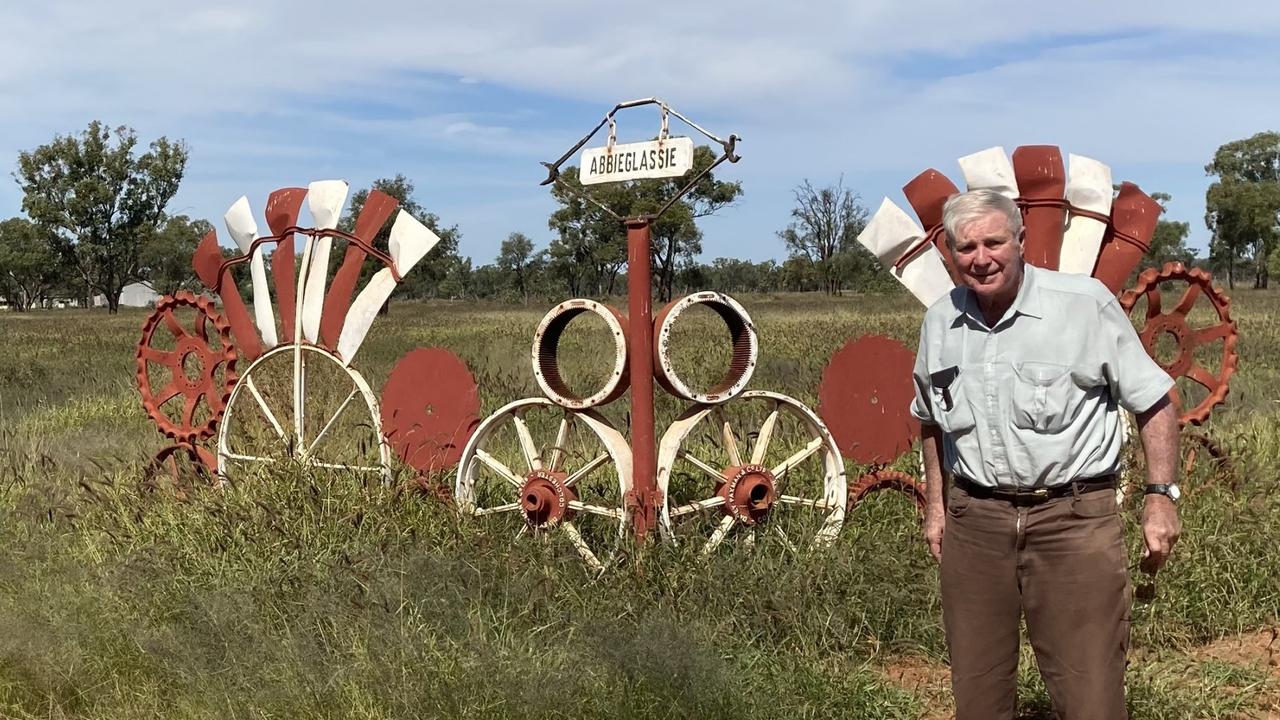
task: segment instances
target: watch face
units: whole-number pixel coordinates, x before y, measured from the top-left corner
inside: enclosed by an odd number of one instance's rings
[[[1178,484],[1168,484],[1168,494],[1170,498],[1176,502],[1180,499],[1181,493]]]

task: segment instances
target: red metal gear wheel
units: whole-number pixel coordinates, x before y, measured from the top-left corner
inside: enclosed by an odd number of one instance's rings
[[[136,373],[144,408],[163,434],[176,441],[190,445],[214,433],[237,380],[235,369],[238,353],[232,342],[230,325],[216,312],[212,299],[181,290],[175,295],[161,298],[143,326],[142,336],[136,350]],[[195,312],[189,327],[185,327],[174,312],[181,308],[191,308]],[[155,386],[153,367],[167,370],[168,380],[158,390]],[[181,408],[172,416],[163,407],[176,398],[182,398]],[[195,416],[203,399],[206,410],[204,421],[196,423]],[[212,338],[208,329],[211,323],[215,332]],[[171,340],[173,349],[165,349]]]
[[[1235,349],[1238,338],[1236,326],[1230,317],[1230,300],[1224,293],[1214,286],[1210,274],[1197,268],[1185,268],[1182,263],[1170,262],[1159,269],[1149,268],[1138,276],[1136,286],[1121,295],[1120,302],[1126,312],[1131,312],[1140,298],[1146,298],[1145,323],[1138,334],[1148,354],[1175,380],[1184,377],[1204,387],[1209,392],[1205,398],[1190,408],[1184,407],[1184,399],[1176,384],[1169,396],[1178,410],[1180,427],[1190,423],[1198,426],[1208,418],[1214,407],[1224,402],[1228,391],[1228,384],[1237,367],[1238,357]],[[1188,317],[1201,297],[1207,299],[1219,322],[1207,327],[1195,329],[1188,324]],[[1223,340],[1221,360],[1216,374],[1202,365],[1195,357],[1196,348]],[[1168,282],[1186,282],[1187,288],[1172,310],[1164,311],[1160,286]],[[1157,353],[1157,344],[1163,335],[1171,336],[1176,344],[1172,360],[1162,360]]]
[[[912,417],[909,410],[914,394],[911,372],[915,361],[915,355],[902,343],[883,336],[865,335],[849,342],[834,354],[824,370],[819,390],[818,412],[834,438],[843,456],[861,464],[888,464],[909,449],[920,432],[919,422]]]
[[[202,484],[212,487],[218,483],[216,471],[217,460],[214,454],[198,444],[182,442],[162,448],[153,458],[147,467],[142,486],[149,490],[159,489],[162,484],[168,484],[182,496],[186,491]]]
[[[903,493],[911,497],[916,506],[918,513],[923,516],[926,502],[925,483],[904,472],[886,469],[879,469],[864,475],[849,487],[846,513],[850,512],[872,492],[890,490]]]
[[[456,466],[471,435],[479,423],[480,402],[476,383],[465,363],[450,351],[440,348],[419,348],[403,356],[393,369],[383,389],[381,404],[381,414],[383,434],[402,461],[422,473],[437,474]]]

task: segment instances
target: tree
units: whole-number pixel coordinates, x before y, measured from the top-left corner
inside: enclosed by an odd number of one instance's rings
[[[195,289],[199,286],[192,263],[192,258],[200,241],[213,227],[205,220],[191,220],[188,216],[179,215],[166,218],[162,225],[142,245],[139,254],[142,269],[141,273],[155,291],[162,295],[170,295],[182,289]]]
[[[1195,253],[1185,245],[1190,232],[1190,223],[1159,219],[1153,233],[1150,248],[1143,257],[1135,273],[1150,267],[1158,268],[1169,262],[1180,262],[1188,266],[1195,261]],[[1152,199],[1158,202],[1162,209],[1162,217],[1167,211],[1167,205],[1171,198],[1169,194],[1161,192],[1151,193]]]
[[[57,248],[57,239],[50,231],[22,218],[13,218],[0,223],[0,292],[16,311],[26,311],[40,301],[51,287],[60,280],[64,267],[63,259]]]
[[[1226,143],[1218,148],[1211,163],[1205,166],[1206,174],[1219,177],[1206,192],[1206,225],[1213,234],[1211,245],[1212,257],[1227,264],[1229,287],[1234,288],[1236,265],[1243,260],[1252,262],[1255,273],[1254,288],[1267,288],[1269,261],[1280,237],[1280,133],[1263,132],[1246,139]]]
[[[442,227],[438,216],[422,207],[414,198],[415,184],[401,173],[393,178],[381,178],[372,182],[371,188],[359,190],[352,195],[349,209],[339,222],[339,229],[350,233],[371,191],[375,189],[394,198],[400,203],[399,208],[424,224],[440,237],[440,241],[404,280],[400,292],[403,296],[419,298],[437,296],[446,277],[460,259],[457,253],[461,234],[457,226]],[[373,245],[384,252],[388,251],[390,231],[398,213],[393,213],[373,239]],[[360,288],[382,265],[374,261],[365,263],[358,285]],[[335,253],[330,262],[339,263],[342,254]],[[388,310],[385,304],[381,312]]]
[[[592,203],[585,201],[578,193],[585,193],[621,217],[634,217],[656,212],[694,177],[715,162],[715,155],[708,146],[695,147],[691,169],[686,177],[641,180],[584,187],[579,182],[578,167],[566,167],[561,174],[561,181],[578,192],[571,191],[558,183],[551,188],[552,196],[562,205],[549,218],[549,227],[559,234],[560,247],[550,247],[553,264],[558,257],[563,264],[568,256],[590,262],[597,292],[612,291],[616,274],[626,260],[625,229],[619,221]],[[661,300],[671,299],[678,263],[682,260],[691,260],[701,252],[701,235],[696,220],[712,215],[733,203],[742,193],[741,183],[716,180],[714,173],[708,173],[684,196],[651,225],[651,260],[653,264],[653,276]],[[583,279],[581,269],[572,275],[575,282]],[[561,264],[558,269],[567,273],[571,271]]]
[[[844,187],[842,176],[835,185],[815,189],[808,179],[794,189],[796,205],[791,212],[792,222],[777,234],[783,241],[790,257],[806,259],[814,269],[823,290],[828,294],[838,294],[842,286],[842,275],[869,267],[868,263],[857,257],[859,249],[867,253],[856,241],[857,236],[866,226],[868,214],[856,193]]]
[[[529,299],[530,270],[537,262],[541,254],[535,255],[533,251],[533,242],[524,234],[517,232],[513,232],[502,242],[496,264],[499,268],[512,278],[523,302],[527,304]]]
[[[144,279],[140,253],[143,243],[155,232],[168,202],[178,190],[188,157],[188,148],[182,141],[172,142],[163,136],[151,143],[147,152],[135,157],[136,133],[123,125],[113,130],[95,120],[78,136],[58,136],[50,143],[19,155],[16,179],[24,194],[23,209],[34,222],[53,229],[86,286],[105,295],[110,313],[117,312],[123,286]]]

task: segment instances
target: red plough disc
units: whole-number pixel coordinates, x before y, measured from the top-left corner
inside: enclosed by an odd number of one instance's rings
[[[381,402],[381,417],[384,434],[401,461],[421,472],[431,474],[443,472],[456,465],[472,432],[479,423],[480,403],[476,383],[464,362],[454,354],[441,348],[419,348],[407,354],[398,361],[384,387]]]
[[[914,354],[903,343],[881,336],[863,336],[848,343],[834,355],[824,372],[820,387],[818,412],[834,438],[843,456],[861,464],[883,464],[891,462],[910,448],[913,441],[920,433],[919,423],[910,415],[909,407],[915,394],[911,374],[915,361]]]

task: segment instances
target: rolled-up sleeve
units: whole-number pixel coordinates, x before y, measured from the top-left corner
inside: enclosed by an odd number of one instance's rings
[[[1120,405],[1131,412],[1138,413],[1144,412],[1156,404],[1174,386],[1174,381],[1146,352],[1129,318],[1117,301],[1113,297],[1100,308],[1099,348],[1101,364],[1112,396]]]
[[[915,395],[910,410],[913,417],[925,424],[938,424],[934,417],[930,400],[931,392],[930,376],[927,370],[926,353],[926,326],[922,324],[919,347],[915,360],[913,375]]]

